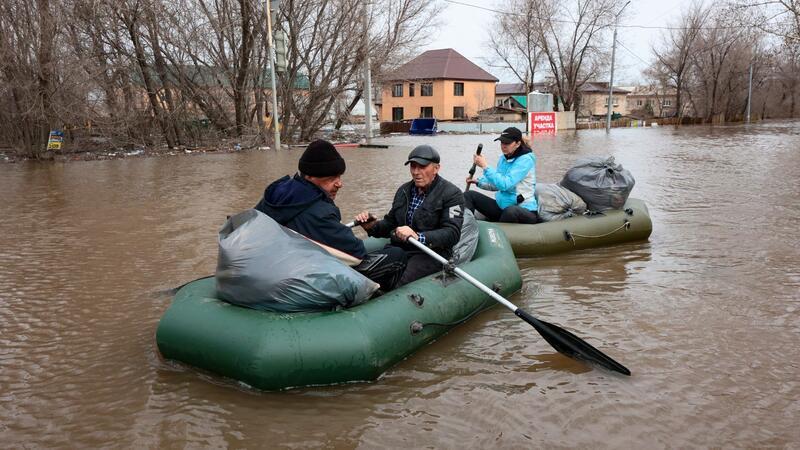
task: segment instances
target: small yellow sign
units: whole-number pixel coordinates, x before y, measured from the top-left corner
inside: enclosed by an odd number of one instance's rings
[[[47,150],[59,150],[62,148],[63,138],[64,135],[62,131],[58,130],[51,130],[49,137],[47,146]]]

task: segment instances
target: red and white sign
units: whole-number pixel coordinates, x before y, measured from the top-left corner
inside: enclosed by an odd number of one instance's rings
[[[529,112],[529,128],[531,135],[538,134],[556,134],[556,116],[555,112]]]

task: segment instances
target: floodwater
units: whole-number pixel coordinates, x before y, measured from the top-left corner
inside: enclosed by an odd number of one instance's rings
[[[171,298],[153,293],[213,272],[216,262],[216,233],[228,215],[256,204],[266,183],[293,171],[302,149],[70,163],[0,164],[0,440],[3,448],[62,447],[175,448],[179,447],[498,448],[800,447],[800,198],[800,122],[769,122],[745,126],[696,127],[568,132],[535,140],[539,183],[556,182],[578,156],[612,154],[638,180],[632,196],[646,200],[655,226],[650,241],[520,261],[525,285],[511,300],[546,320],[568,328],[633,370],[631,378],[588,367],[558,354],[530,327],[501,306],[490,309],[395,366],[376,382],[263,393],[159,359],[153,333]],[[391,149],[342,149],[348,168],[337,200],[346,220],[364,208],[384,214],[397,185],[409,178],[403,162],[412,145],[429,141],[442,151],[442,176],[462,185],[478,142],[493,164],[500,153],[492,135],[378,138]]]

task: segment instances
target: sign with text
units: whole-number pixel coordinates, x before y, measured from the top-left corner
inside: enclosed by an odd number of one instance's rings
[[[63,132],[59,130],[51,130],[49,136],[47,146],[47,150],[61,150],[64,136]]]
[[[529,112],[529,128],[531,135],[538,134],[556,134],[556,116],[555,112]]]

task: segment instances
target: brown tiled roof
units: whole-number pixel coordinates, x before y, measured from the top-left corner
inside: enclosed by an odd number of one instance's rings
[[[425,79],[445,79],[491,81],[495,82],[499,80],[451,48],[426,51],[388,75],[386,81]]]

